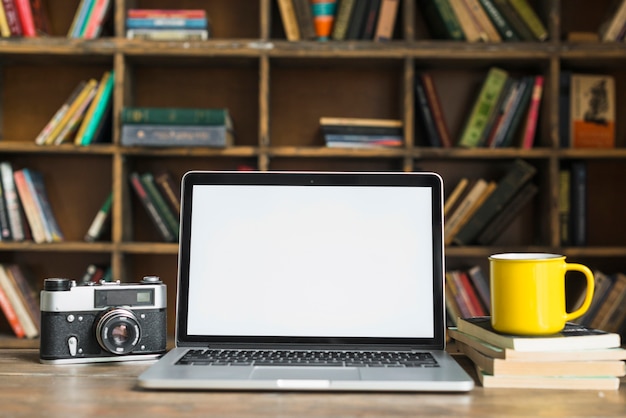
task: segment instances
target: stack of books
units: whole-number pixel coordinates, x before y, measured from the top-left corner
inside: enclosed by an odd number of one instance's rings
[[[147,107],[124,107],[121,113],[122,128],[121,133],[121,144],[125,146],[170,147],[213,147],[220,148],[232,146],[234,142],[234,132],[233,123],[227,108],[169,108]]]
[[[64,236],[60,229],[48,198],[43,176],[40,172],[27,168],[14,170],[10,162],[0,162],[0,241],[17,241],[32,240],[39,243],[64,241]]]
[[[40,323],[39,298],[22,268],[16,264],[0,264],[0,308],[15,335],[19,338],[33,338],[38,336],[40,331]]]
[[[547,28],[527,0],[468,0],[464,1],[450,0],[425,0],[419,2],[426,21],[433,37],[437,38],[471,42],[534,41],[545,41],[548,37]]]
[[[129,9],[127,12],[126,25],[126,35],[128,39],[139,39],[152,40],[175,41],[205,40],[209,38],[209,24],[205,10],[199,9]]]
[[[466,120],[464,127],[457,142],[458,146],[467,148],[482,147],[498,148],[507,147],[516,147],[528,149],[533,147],[538,119],[538,112],[542,96],[544,80],[542,75],[530,75],[519,77],[512,76],[506,71],[497,67],[492,67],[488,72]]]
[[[472,318],[459,318],[456,328],[449,328],[449,336],[455,340],[455,346],[474,363],[480,381],[484,387],[552,389],[617,390],[622,376],[626,375],[626,350],[620,347],[621,342],[620,335],[569,323],[561,333],[549,336],[531,337],[502,334],[492,329],[490,317],[476,317]]]
[[[93,39],[98,37],[101,33],[107,15],[112,8],[113,0],[81,0],[79,4],[67,35],[70,38],[78,38]]]
[[[395,31],[400,0],[278,0],[278,6],[286,36],[289,41],[312,40],[326,41],[331,40],[363,40],[386,41],[393,39]]]
[[[130,181],[132,188],[142,205],[145,209],[150,219],[157,229],[160,235],[165,242],[173,242],[178,240],[179,236],[180,196],[180,189],[168,171],[161,171],[156,174],[149,172],[142,173],[134,172],[130,173]]]
[[[403,145],[403,125],[401,120],[385,119],[350,118],[322,117],[320,120],[320,128],[325,140],[326,146],[331,147],[351,147],[360,148],[383,147],[399,147]]]
[[[114,71],[106,71],[99,81],[93,78],[81,81],[74,89],[62,105],[57,110],[35,139],[35,143],[39,145],[58,145],[68,143],[84,146],[100,142],[111,142],[111,130],[112,96],[114,84]]]

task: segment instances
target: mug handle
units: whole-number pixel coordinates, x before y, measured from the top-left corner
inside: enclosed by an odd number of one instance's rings
[[[589,268],[581,264],[573,263],[566,263],[566,271],[577,271],[583,273],[585,276],[587,281],[586,292],[585,298],[581,306],[576,310],[570,313],[566,312],[565,317],[565,321],[570,321],[579,317],[583,315],[589,308],[593,297],[594,291],[594,278],[593,274]]]

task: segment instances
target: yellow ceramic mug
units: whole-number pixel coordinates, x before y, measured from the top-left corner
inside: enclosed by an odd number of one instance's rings
[[[499,332],[518,335],[546,335],[560,332],[564,327],[566,322],[582,316],[589,309],[594,289],[594,277],[590,269],[584,265],[565,262],[565,256],[561,255],[540,253],[505,253],[490,256],[490,274],[492,327]],[[587,279],[586,296],[581,306],[572,312],[566,312],[566,299],[565,276],[568,271],[577,271],[583,273]]]

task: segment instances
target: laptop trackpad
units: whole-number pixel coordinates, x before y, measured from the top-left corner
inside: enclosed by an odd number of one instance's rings
[[[344,380],[360,380],[360,375],[357,368],[348,368],[320,367],[299,367],[295,366],[283,367],[276,366],[272,367],[255,367],[251,375],[251,379],[264,380],[316,380],[321,381]]]

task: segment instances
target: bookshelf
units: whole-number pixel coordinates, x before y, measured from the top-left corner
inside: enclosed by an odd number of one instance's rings
[[[111,264],[114,278],[127,282],[140,280],[144,275],[159,275],[168,286],[168,332],[174,333],[177,244],[163,243],[126,181],[131,171],[169,170],[178,180],[187,169],[232,170],[243,164],[265,170],[367,170],[400,171],[433,170],[443,174],[447,195],[463,175],[498,179],[515,158],[522,158],[537,167],[538,195],[492,246],[448,246],[447,267],[451,269],[480,264],[487,268],[487,255],[502,251],[535,251],[563,253],[571,259],[608,272],[626,271],[626,225],[618,208],[626,205],[626,195],[618,191],[626,181],[626,124],[618,124],[615,150],[559,149],[558,77],[562,70],[592,71],[614,75],[617,87],[617,121],[626,115],[626,106],[619,100],[626,88],[626,43],[570,42],[564,40],[571,31],[596,31],[610,0],[596,1],[593,6],[582,0],[530,1],[548,28],[549,38],[546,42],[476,43],[430,40],[420,9],[413,0],[402,0],[392,42],[351,41],[287,41],[275,0],[113,1],[113,11],[103,37],[93,40],[65,38],[79,0],[63,2],[52,0],[48,2],[52,33],[50,37],[0,39],[0,155],[17,167],[30,167],[43,173],[51,203],[67,240],[59,243],[0,242],[0,262],[26,264],[34,273],[34,287],[40,289],[46,276],[80,277],[89,263]],[[484,74],[495,64],[515,74],[531,73],[544,75],[546,80],[534,149],[445,149],[428,147],[415,116],[413,80],[418,70],[432,72],[453,139],[457,138]],[[119,146],[120,110],[127,105],[148,106],[227,107],[233,117],[236,133],[235,147],[225,149],[146,149]],[[114,69],[116,76],[113,98],[113,143],[86,147],[34,145],[34,138],[78,81]],[[208,41],[170,42],[127,40],[124,36],[125,12],[129,8],[204,8],[211,21],[212,36]],[[398,149],[326,149],[317,124],[320,116],[391,118],[404,120],[406,146]],[[560,247],[557,177],[561,163],[576,159],[588,161],[589,185],[588,247]],[[82,239],[101,202],[113,190],[112,229],[103,242],[87,243]],[[9,345],[10,337],[2,337],[0,345]],[[1,324],[0,333],[7,333],[8,326]]]

